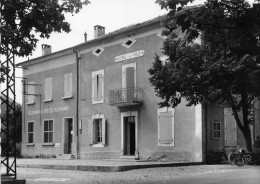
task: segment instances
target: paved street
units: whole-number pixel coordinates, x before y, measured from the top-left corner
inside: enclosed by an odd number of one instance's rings
[[[64,183],[69,184],[81,184],[114,183],[112,184],[121,183],[175,183],[173,184],[183,183],[181,184],[188,183],[196,184],[203,183],[208,183],[212,184],[223,183],[227,184],[231,183],[240,184],[256,184],[260,183],[260,166],[245,166],[241,167],[226,165],[206,165],[204,166],[196,166],[174,167],[155,168],[143,169],[139,169],[122,172],[98,172],[80,171],[58,170],[37,169],[27,168],[18,168],[18,178],[23,179],[27,179],[27,184],[47,184],[45,183],[62,184]]]

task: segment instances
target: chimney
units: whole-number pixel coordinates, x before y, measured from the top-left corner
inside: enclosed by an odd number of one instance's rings
[[[87,40],[87,33],[85,31],[84,36],[85,43]]]
[[[97,25],[95,26],[94,27],[94,39],[98,38],[104,35],[105,35],[105,27],[99,26],[101,25]]]
[[[51,53],[51,46],[46,44],[42,44],[42,56],[47,55]]]

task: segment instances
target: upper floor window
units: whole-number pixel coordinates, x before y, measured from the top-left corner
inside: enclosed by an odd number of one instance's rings
[[[95,49],[92,53],[93,54],[97,56],[101,55],[104,50],[104,48],[99,47]]]
[[[99,103],[103,103],[104,101],[104,70],[100,70],[98,71],[92,72],[92,103],[94,104]]]
[[[122,43],[122,47],[123,46],[127,48],[131,48],[135,43],[137,41],[131,38],[130,38],[128,39]]]
[[[136,87],[136,63],[129,63],[131,64],[122,65],[122,88],[132,88]]]
[[[28,84],[27,99],[27,103],[28,105],[36,103],[35,102],[35,94],[34,96],[35,92],[35,84],[34,86],[35,82],[33,81],[29,82],[28,82],[27,86]]]
[[[45,78],[45,89],[44,87],[45,91],[44,89],[45,93],[45,97],[44,102],[52,101],[53,100],[52,93],[52,78],[51,77],[49,78]]]
[[[174,146],[174,109],[172,108],[161,108],[157,110],[158,120],[158,145],[161,146]]]
[[[72,73],[66,73],[68,74],[64,74],[64,95],[63,99],[70,98],[72,97],[72,88],[73,90],[72,81]]]

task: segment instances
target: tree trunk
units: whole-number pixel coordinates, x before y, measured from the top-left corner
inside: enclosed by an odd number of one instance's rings
[[[248,111],[247,109],[243,107],[242,110],[243,108],[243,118],[241,121],[238,115],[238,111],[233,109],[234,116],[236,121],[237,125],[243,134],[246,142],[246,147],[248,151],[252,152],[252,141],[251,134],[249,126],[249,122]]]

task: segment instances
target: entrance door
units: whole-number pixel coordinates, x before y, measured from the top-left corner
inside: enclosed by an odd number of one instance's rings
[[[129,117],[124,117],[124,155],[135,155],[136,140],[135,129],[135,116],[127,116]]]
[[[225,122],[224,120],[225,128],[225,146],[236,146],[237,144],[237,137],[236,122],[234,116],[232,114],[232,110],[228,108],[225,108],[224,110]]]
[[[71,154],[72,149],[73,135],[73,119],[71,118],[66,118],[64,124],[65,122],[64,137],[64,154]]]

